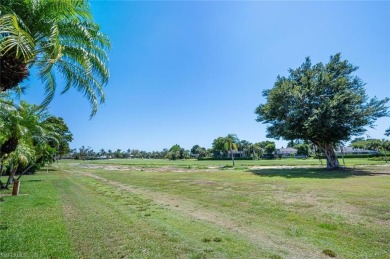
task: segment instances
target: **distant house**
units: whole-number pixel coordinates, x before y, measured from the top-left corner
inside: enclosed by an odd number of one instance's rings
[[[340,148],[335,150],[336,155],[347,154],[359,154],[376,155],[380,153],[377,151],[361,149],[350,147],[343,147],[341,151]]]
[[[199,154],[196,154],[190,153],[190,157],[193,158],[198,158],[199,156]]]
[[[291,156],[295,156],[297,152],[297,149],[291,148],[292,147],[282,148],[284,147],[280,148],[277,152],[277,154],[282,156],[284,157]]]
[[[239,157],[243,157],[243,153],[244,155],[243,151],[233,150],[232,149],[233,155],[235,158]],[[231,151],[228,151],[227,153],[227,157],[231,158]]]

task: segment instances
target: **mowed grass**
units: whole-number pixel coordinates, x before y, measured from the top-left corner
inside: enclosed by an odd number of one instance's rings
[[[34,176],[28,176],[21,180],[21,196],[8,196],[11,191],[4,190],[0,191],[0,258],[71,258],[76,256],[72,243],[68,236],[67,228],[63,211],[63,206],[58,185],[65,183],[59,181],[58,173],[53,173],[52,171],[48,174],[41,174]]]
[[[325,258],[332,253],[340,258],[390,258],[390,167],[373,165],[338,171],[329,171],[319,168],[250,168],[233,169],[209,168],[216,165],[214,161],[200,165],[183,161],[178,164],[167,161],[154,161],[161,164],[150,165],[143,160],[131,160],[133,165],[124,160],[106,161],[67,161],[54,165],[54,171],[44,172],[22,178],[21,191],[23,195],[17,197],[3,196],[0,205],[0,257],[5,258],[17,255],[21,258],[63,258]]]
[[[136,166],[153,167],[164,166],[187,167],[203,168],[213,166],[221,167],[226,165],[231,166],[233,161],[229,160],[197,160],[195,159],[179,160],[174,161],[165,159],[109,159],[107,160],[95,160],[93,164],[106,164],[123,165]],[[288,158],[282,158],[284,159],[260,160],[236,160],[235,163],[236,167],[255,166],[317,166],[321,167],[326,166],[326,159],[318,159],[310,158],[306,159]],[[344,158],[346,159],[339,158],[340,165],[351,167],[361,165],[385,165],[385,161],[374,161],[367,158]],[[90,163],[90,161],[84,161],[80,160],[79,163]]]

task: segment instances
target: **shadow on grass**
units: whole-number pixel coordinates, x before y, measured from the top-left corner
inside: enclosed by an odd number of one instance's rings
[[[359,170],[352,168],[343,168],[336,170],[329,170],[321,168],[273,168],[271,169],[259,169],[247,170],[256,175],[264,177],[274,177],[297,178],[305,178],[324,179],[343,178],[347,178],[353,176],[377,176],[382,174],[368,170]]]
[[[40,182],[45,180],[37,179],[28,179],[30,180],[25,180],[22,182]]]

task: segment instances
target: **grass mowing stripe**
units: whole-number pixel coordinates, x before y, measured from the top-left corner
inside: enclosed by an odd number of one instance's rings
[[[208,223],[194,220],[155,204],[149,200],[130,193],[125,193],[92,179],[86,179],[82,177],[72,177],[72,180],[77,180],[71,187],[79,190],[65,190],[64,195],[71,195],[67,198],[78,198],[69,202],[75,206],[72,210],[78,211],[74,219],[69,219],[70,225],[74,233],[75,243],[79,243],[76,239],[89,240],[84,237],[88,232],[95,233],[94,244],[81,244],[84,248],[99,245],[99,239],[105,239],[103,233],[107,232],[106,226],[117,234],[113,236],[126,236],[127,243],[122,244],[122,252],[130,256],[151,257],[169,257],[176,256],[188,258],[209,257],[233,257],[242,256],[249,258],[275,256],[275,252],[267,251],[253,245],[243,238],[238,238],[235,234]],[[104,241],[98,249],[105,249],[108,251],[86,251],[81,256],[92,257],[98,257],[116,254],[115,247],[111,247]],[[99,219],[104,220],[104,225],[100,226],[103,230],[96,230]],[[94,213],[89,215],[85,212],[93,208]],[[141,243],[135,245],[137,238]],[[78,227],[82,227],[82,231],[78,231]],[[77,249],[82,252],[82,246]],[[121,230],[128,230],[127,234]],[[78,200],[80,204],[76,205]],[[92,203],[93,207],[89,208]]]
[[[21,183],[21,196],[10,196],[2,197],[3,202],[0,202],[0,258],[74,258],[75,254],[69,239],[62,211],[62,206],[58,190],[53,183],[60,181],[66,181],[59,174],[53,173],[49,175],[41,174],[33,176],[23,176]],[[9,193],[11,191],[2,190],[0,194]]]

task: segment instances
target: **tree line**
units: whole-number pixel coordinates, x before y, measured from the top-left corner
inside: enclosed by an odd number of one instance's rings
[[[282,155],[279,153],[274,141],[264,141],[253,143],[246,140],[240,140],[236,134],[229,134],[225,137],[219,137],[213,140],[210,148],[202,147],[198,145],[194,145],[191,149],[186,149],[177,144],[174,145],[170,148],[165,148],[161,151],[144,151],[137,149],[130,149],[124,150],[118,149],[114,150],[108,149],[109,150],[101,149],[95,152],[92,148],[83,146],[78,149],[71,149],[69,153],[64,157],[75,159],[89,160],[114,158],[117,159],[125,158],[158,159],[167,159],[172,160],[196,158],[200,160],[205,159],[236,159],[248,159],[253,160],[264,159],[281,158]],[[390,140],[384,139],[372,139],[356,138],[351,141],[350,146],[356,149],[363,149],[376,151],[385,155],[390,149]],[[296,140],[292,140],[287,143],[287,147],[296,149],[296,155],[303,157],[321,157],[326,155],[314,145],[308,141]],[[342,152],[345,148],[343,143],[335,147]],[[385,133],[388,137],[390,134]]]
[[[189,150],[181,147],[180,145],[176,144],[169,148],[165,148],[161,151],[153,151],[149,152],[136,149],[130,149],[124,150],[118,149],[114,150],[108,149],[109,150],[102,149],[95,151],[90,147],[83,146],[78,149],[71,149],[66,158],[89,160],[111,158],[143,158],[168,159],[173,160],[195,158],[201,159],[208,158],[222,159],[227,158],[236,157],[251,159],[260,159],[264,157],[264,155],[274,155],[276,151],[275,141],[265,141],[254,143],[252,143],[246,140],[241,140],[234,134],[230,134],[225,137],[219,137],[213,140],[211,149],[195,145]],[[307,155],[305,149],[302,149],[297,152],[303,155]],[[304,144],[297,144],[296,146],[302,145]]]
[[[249,159],[259,159],[265,154],[271,155],[276,151],[275,142],[269,141],[254,143],[245,140],[241,140],[234,134],[230,134],[225,137],[219,137],[214,140],[211,148],[207,148],[195,145],[189,150],[182,147],[178,144],[173,145],[171,148],[165,148],[161,151],[153,151],[149,152],[136,149],[130,149],[124,150],[118,149],[114,150],[108,149],[109,150],[101,149],[95,152],[92,148],[83,146],[78,149],[72,149],[66,157],[68,158],[88,160],[112,158],[136,158],[159,159],[168,159],[173,160],[195,158],[201,159],[208,158],[222,159],[223,158],[231,158],[233,153],[233,157],[239,157]]]

